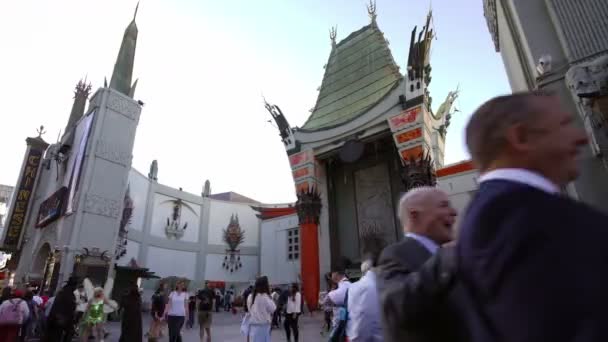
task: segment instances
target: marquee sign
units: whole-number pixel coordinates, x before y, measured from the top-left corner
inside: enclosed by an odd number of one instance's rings
[[[300,152],[296,154],[289,156],[289,161],[292,168],[302,165],[309,162],[312,162],[313,158],[312,155],[311,150],[305,150],[307,151]]]
[[[60,217],[63,213],[65,198],[68,191],[67,187],[62,187],[51,195],[48,199],[41,203],[36,223],[36,228],[41,228],[46,226],[54,221]]]
[[[15,199],[11,214],[8,219],[7,230],[4,240],[3,247],[10,250],[17,250],[20,238],[26,221],[29,203],[33,194],[33,190],[38,171],[41,161],[43,151],[31,148],[30,149],[27,156],[25,165],[19,183],[15,192]]]
[[[297,179],[310,175],[310,167],[305,167],[303,168],[298,169],[294,171],[293,172],[293,176],[294,180]]]
[[[412,129],[395,135],[395,139],[397,143],[397,145],[401,145],[411,141],[422,137],[422,127],[419,127]]]
[[[413,123],[417,123],[421,121],[422,113],[422,105],[414,108],[402,111],[401,113],[388,119],[389,124],[391,131],[395,132],[404,128],[408,126]]]

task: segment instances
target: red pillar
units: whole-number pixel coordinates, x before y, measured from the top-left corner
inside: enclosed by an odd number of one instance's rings
[[[319,251],[318,234],[318,228],[321,205],[320,197],[315,188],[313,188],[298,193],[298,200],[296,204],[300,226],[301,250],[300,260],[301,264],[302,292],[309,309],[316,309],[318,305],[318,299],[320,288]]]

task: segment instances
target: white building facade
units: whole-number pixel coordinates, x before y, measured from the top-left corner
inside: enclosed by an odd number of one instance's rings
[[[608,212],[608,28],[608,2],[604,0],[484,0],[483,4],[489,30],[497,52],[501,54],[512,90],[516,92],[538,89],[554,93],[561,99],[565,108],[576,114],[577,121],[586,131],[590,140],[589,148],[583,152],[582,172],[578,180],[569,186],[567,192],[572,196]]]
[[[120,265],[127,265],[134,259],[139,266],[148,268],[161,278],[173,276],[193,280],[196,287],[200,286],[204,281],[221,282],[241,287],[252,282],[259,273],[260,255],[260,221],[251,207],[259,202],[231,193],[236,196],[210,195],[196,195],[163,185],[132,168],[129,177],[129,195],[132,205],[132,216],[126,227],[126,251],[116,262]],[[225,233],[232,221],[238,220],[238,226],[244,240],[236,246],[236,251],[231,251],[226,239]],[[232,253],[236,257],[234,265],[224,262],[230,259]]]

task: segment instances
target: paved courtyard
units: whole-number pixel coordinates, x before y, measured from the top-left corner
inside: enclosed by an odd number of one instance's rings
[[[214,313],[212,328],[212,342],[242,342],[246,341],[245,337],[241,335],[240,330],[241,314],[234,315],[230,313],[221,312],[219,313]],[[315,341],[326,341],[327,337],[320,336],[320,331],[322,324],[322,313],[315,313],[311,318],[311,314],[306,314],[300,317],[300,341],[304,342]],[[108,328],[110,335],[105,342],[117,342],[120,335],[120,322],[110,322]],[[198,324],[192,329],[183,329],[183,342],[190,342],[199,341],[198,330]],[[272,332],[272,341],[286,341],[285,333],[283,329],[274,329]],[[144,313],[144,332],[148,331],[148,328],[151,320],[149,314]],[[160,341],[168,341],[168,337],[164,336]]]

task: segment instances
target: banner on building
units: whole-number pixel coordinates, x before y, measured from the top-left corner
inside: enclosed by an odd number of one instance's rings
[[[65,198],[68,190],[66,187],[62,187],[54,193],[47,199],[41,203],[36,223],[36,227],[41,228],[46,226],[54,221],[60,217],[63,213]]]
[[[6,225],[6,232],[3,243],[3,248],[7,250],[17,250],[20,239],[25,226],[30,200],[33,195],[33,191],[41,160],[43,151],[36,149],[30,147],[20,179],[20,181],[14,193],[14,200],[12,210]]]
[[[73,151],[69,161],[69,167],[64,180],[64,185],[69,189],[65,212],[67,216],[75,211],[76,205],[75,203],[76,195],[79,185],[80,176],[92,124],[95,113],[94,111],[81,119],[75,130],[75,134]]]

